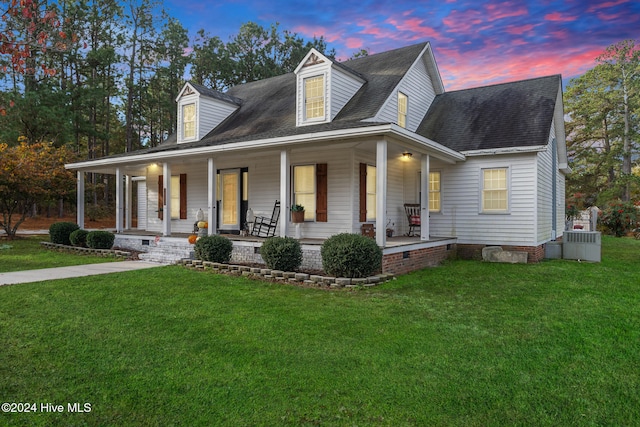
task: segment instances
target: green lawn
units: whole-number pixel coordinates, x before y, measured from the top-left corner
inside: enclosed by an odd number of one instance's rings
[[[76,255],[44,248],[40,246],[40,241],[49,241],[49,236],[30,236],[28,237],[22,237],[11,241],[5,240],[0,240],[0,273],[18,271],[37,269],[68,266],[115,261],[115,258],[109,258],[85,255]]]
[[[194,271],[175,266],[104,276],[0,287],[0,402],[36,402],[38,414],[0,413],[0,425],[183,426],[562,426],[639,425],[640,415],[640,240],[603,238],[603,263],[595,264],[556,260],[533,265],[512,265],[459,261],[408,275],[372,289],[331,291],[301,288]],[[67,403],[90,403],[90,413],[69,413]],[[65,413],[41,413],[42,403],[63,404]]]

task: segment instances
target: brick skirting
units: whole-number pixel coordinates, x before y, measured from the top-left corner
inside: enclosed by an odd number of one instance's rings
[[[434,267],[440,264],[448,258],[455,256],[456,250],[456,244],[444,244],[444,245],[405,251],[388,254],[383,255],[382,264],[382,271],[385,273],[391,273],[397,275],[404,274],[429,267]]]

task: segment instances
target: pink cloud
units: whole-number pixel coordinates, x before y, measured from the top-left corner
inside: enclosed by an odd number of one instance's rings
[[[623,18],[625,14],[623,13],[614,14],[610,14],[602,12],[597,12],[596,14],[601,21],[614,21]]]
[[[309,37],[317,37],[324,36],[325,40],[332,43],[338,41],[342,38],[342,33],[336,30],[321,26],[316,26],[301,25],[294,27],[292,31]]]
[[[456,33],[469,33],[470,31],[484,22],[482,13],[477,10],[471,10],[463,11],[453,10],[447,17],[443,19],[443,23],[449,28],[449,31]]]
[[[485,6],[486,11],[489,13],[487,19],[489,22],[501,19],[528,15],[528,10],[524,7],[521,6],[517,7],[514,2],[506,1],[508,2],[496,3],[490,3]]]
[[[578,16],[572,16],[564,15],[559,12],[554,12],[544,16],[544,19],[548,21],[561,22],[571,22],[576,20]]]
[[[345,44],[347,48],[352,49],[361,49],[363,46],[362,40],[358,38],[356,38],[350,37],[345,40]]]
[[[389,18],[386,22],[394,26],[397,30],[409,32],[414,34],[416,39],[419,38],[427,38],[436,39],[440,37],[439,33],[434,30],[433,28],[422,25],[425,21],[422,19],[417,18],[409,18],[401,21],[391,18]]]
[[[587,13],[593,13],[593,12],[607,8],[614,7],[619,5],[624,4],[629,2],[629,0],[619,0],[615,1],[611,1],[598,4],[591,5],[587,11]]]
[[[561,74],[565,77],[570,77],[582,74],[595,66],[595,58],[603,52],[601,47],[591,46],[590,48],[580,51],[568,49],[563,51],[556,51],[552,54],[546,54],[542,51],[525,51],[520,55],[502,55],[497,52],[493,55],[487,55],[485,51],[476,53],[470,52],[462,54],[454,49],[437,49],[436,53],[440,70],[447,90],[454,90],[525,79],[556,74]]]
[[[513,35],[521,35],[525,33],[527,33],[534,29],[535,27],[534,25],[528,24],[529,25],[517,26],[510,26],[505,29],[506,32]]]

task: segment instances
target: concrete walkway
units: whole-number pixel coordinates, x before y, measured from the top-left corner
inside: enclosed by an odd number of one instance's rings
[[[53,268],[23,271],[0,273],[0,286],[12,284],[37,282],[41,281],[98,275],[144,269],[162,266],[164,264],[153,263],[141,261],[121,261],[119,262],[112,262]]]

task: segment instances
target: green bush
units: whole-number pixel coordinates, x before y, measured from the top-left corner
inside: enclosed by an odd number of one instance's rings
[[[600,217],[600,222],[617,237],[623,236],[628,232],[633,231],[637,226],[638,219],[640,215],[639,208],[637,207],[631,202],[614,201],[608,204],[602,211]]]
[[[373,239],[361,235],[345,233],[341,233],[331,237],[324,242],[321,248],[322,265],[325,272],[330,275],[338,277],[359,278],[366,277],[380,270],[382,263],[382,251]]]
[[[113,245],[115,239],[115,235],[108,231],[100,230],[92,231],[87,234],[86,240],[88,248],[97,249],[110,249]]]
[[[88,231],[83,229],[77,229],[70,234],[69,238],[70,242],[73,246],[82,247],[86,247],[87,245],[86,238],[87,240]]]
[[[225,237],[218,235],[213,235],[209,236],[202,236],[196,241],[194,250],[196,258],[205,261],[224,263],[228,263],[231,257],[232,250],[233,246],[231,240]]]
[[[58,222],[50,225],[49,231],[50,239],[52,243],[67,245],[71,245],[70,238],[70,234],[74,231],[79,229],[79,227],[76,223],[68,222]]]
[[[285,237],[272,237],[265,240],[260,249],[260,253],[267,266],[271,269],[286,271],[294,271],[298,269],[302,262],[302,250],[299,242],[293,238]]]

